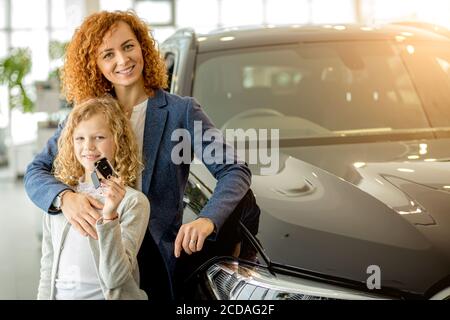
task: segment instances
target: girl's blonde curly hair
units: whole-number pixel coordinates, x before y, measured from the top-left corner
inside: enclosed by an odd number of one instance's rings
[[[78,184],[80,179],[85,173],[84,169],[77,159],[74,150],[74,140],[73,136],[75,128],[83,121],[88,120],[92,117],[98,114],[102,114],[108,127],[112,133],[116,151],[114,157],[114,168],[126,185],[133,186],[136,181],[137,174],[142,171],[143,166],[138,157],[138,148],[132,128],[128,119],[117,101],[109,95],[101,98],[95,98],[87,100],[75,106],[68,117],[67,121],[58,141],[58,152],[53,164],[53,172],[55,177],[67,185],[74,186]]]
[[[72,103],[79,103],[84,100],[93,97],[101,97],[108,93],[114,95],[114,90],[111,83],[104,77],[97,65],[97,51],[102,42],[103,38],[108,31],[120,21],[127,23],[131,28],[135,35],[141,47],[144,63],[143,74],[145,90],[150,97],[155,89],[167,88],[167,77],[166,68],[163,60],[157,50],[155,41],[150,34],[150,29],[145,22],[140,19],[132,10],[128,11],[116,11],[112,12],[104,11],[93,14],[87,17],[76,31],[66,49],[65,61],[62,71],[62,90],[67,100]]]

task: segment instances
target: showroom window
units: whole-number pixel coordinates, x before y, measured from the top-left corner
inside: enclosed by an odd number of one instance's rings
[[[267,0],[265,14],[267,22],[275,24],[298,23],[307,23],[309,20],[310,6],[307,0],[291,1],[293,0]],[[290,10],[286,10],[285,8],[290,8]]]
[[[176,8],[176,18],[177,16],[176,25],[183,27],[191,27],[201,32],[206,32],[211,29],[216,28],[219,23],[220,19],[219,10],[219,2],[210,0],[199,0],[195,1],[187,0],[178,0]]]
[[[12,0],[11,3],[11,25],[12,29],[22,29],[26,28],[41,29],[45,29],[48,25],[47,0],[35,0],[31,1],[27,0]]]
[[[49,77],[49,73],[61,64],[51,60],[49,54],[49,45],[53,39],[62,43],[69,40],[73,30],[68,30],[73,28],[80,23],[86,7],[80,5],[80,0],[0,0],[0,58],[6,57],[10,48],[26,48],[30,50],[32,66],[30,72],[23,80],[30,98],[35,102],[36,94],[34,85],[36,81],[46,81]],[[3,85],[0,96],[0,128],[7,129],[11,120],[12,145],[33,141],[36,137],[36,119],[42,118],[42,114],[23,114],[19,109],[9,112],[8,89]]]
[[[238,0],[226,0],[221,2],[221,22],[224,26],[239,25],[244,25],[259,24],[263,22],[263,4],[261,0],[248,0],[244,1]]]
[[[126,10],[133,7],[133,1],[131,0],[100,0],[99,2],[100,10],[106,10],[110,11],[115,10]]]

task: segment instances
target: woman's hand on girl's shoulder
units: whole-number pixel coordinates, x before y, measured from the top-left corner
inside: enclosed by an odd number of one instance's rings
[[[85,194],[72,192],[67,192],[64,196],[61,209],[65,217],[76,230],[81,234],[85,236],[90,235],[93,239],[98,239],[95,229],[95,225],[100,215],[97,211],[97,209],[102,209],[102,203],[95,199]]]

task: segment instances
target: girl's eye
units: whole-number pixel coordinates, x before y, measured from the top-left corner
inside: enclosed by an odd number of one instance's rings
[[[104,59],[108,59],[112,58],[113,54],[112,53],[108,53],[104,55],[103,58]]]
[[[75,137],[75,141],[81,141],[85,138],[82,137]]]
[[[97,141],[98,140],[100,140],[104,139],[104,136],[96,136]]]

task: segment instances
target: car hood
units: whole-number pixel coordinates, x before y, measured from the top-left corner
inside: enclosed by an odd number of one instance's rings
[[[260,175],[261,167],[252,166],[253,180],[252,187],[261,210],[258,238],[271,261],[278,264],[359,282],[364,285],[369,277],[368,268],[374,265],[380,267],[382,288],[392,288],[413,294],[428,296],[449,285],[450,277],[450,164],[450,140],[441,139],[432,141],[381,143],[281,148],[279,169],[276,174]]]

